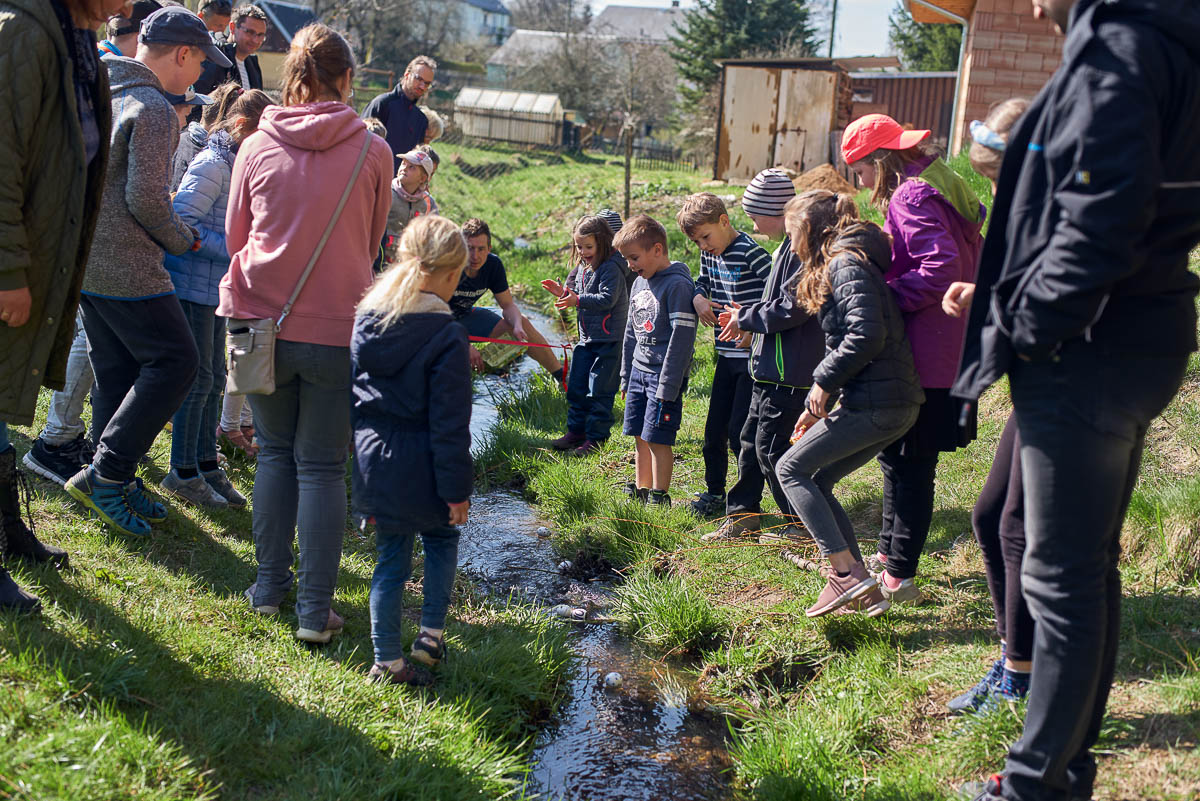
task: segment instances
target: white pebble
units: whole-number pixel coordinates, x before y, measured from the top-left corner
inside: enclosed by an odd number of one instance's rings
[[[610,672],[604,676],[604,687],[607,689],[616,689],[621,687],[623,683],[623,677],[618,672]]]
[[[572,613],[572,608],[565,604],[560,604],[548,609],[548,615],[561,618],[570,618]]]
[[[561,572],[565,572],[569,571],[573,567],[573,563],[569,560],[564,560],[558,564],[558,570]]]

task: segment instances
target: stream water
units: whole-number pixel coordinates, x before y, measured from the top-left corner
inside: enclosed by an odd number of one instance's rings
[[[678,665],[644,651],[614,623],[606,622],[613,584],[604,580],[582,582],[565,577],[557,568],[560,558],[547,537],[547,526],[524,500],[512,493],[498,491],[474,497],[469,522],[462,527],[459,555],[460,567],[492,594],[545,608],[549,614],[584,611],[585,622],[569,622],[574,653],[568,700],[534,745],[532,777],[538,791],[547,799],[602,801],[609,799],[679,799],[683,801],[712,801],[729,797],[725,722],[697,697],[693,677]],[[477,387],[471,426],[476,445],[497,421],[492,398],[517,389],[537,367],[526,355],[506,377],[485,376]],[[545,333],[555,330],[551,321],[525,309],[526,316]],[[606,686],[605,676],[619,674],[620,686]]]

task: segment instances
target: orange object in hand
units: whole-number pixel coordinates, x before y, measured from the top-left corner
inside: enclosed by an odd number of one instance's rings
[[[790,443],[794,445],[795,443],[799,441],[806,431],[808,430],[809,426],[806,425],[799,428],[799,432],[794,434],[789,440]]]

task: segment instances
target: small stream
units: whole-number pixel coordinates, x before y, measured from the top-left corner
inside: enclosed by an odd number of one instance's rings
[[[606,799],[679,799],[683,801],[714,801],[730,796],[725,770],[728,766],[725,721],[696,696],[694,677],[681,665],[646,652],[607,618],[613,585],[606,580],[582,582],[565,577],[556,569],[560,559],[547,536],[547,525],[522,498],[509,492],[497,491],[475,497],[459,548],[460,568],[491,594],[546,608],[548,615],[559,611],[586,615],[585,622],[567,622],[575,628],[571,640],[574,656],[568,698],[555,719],[538,737],[532,759],[532,780],[545,798],[567,801],[602,801]],[[519,388],[538,366],[526,355],[507,376],[484,376],[476,391],[471,426],[476,446],[498,420],[492,398]],[[552,321],[527,309],[523,313],[545,334],[556,330]],[[606,675],[620,674],[620,686],[605,686]]]

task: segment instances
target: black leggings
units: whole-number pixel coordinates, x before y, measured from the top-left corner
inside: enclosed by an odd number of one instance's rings
[[[749,372],[747,359],[717,355],[708,412],[705,425],[702,453],[705,469],[706,488],[709,493],[720,496],[725,494],[730,450],[734,454],[735,460],[739,459],[742,445],[740,435],[749,410],[753,383]]]
[[[1006,422],[989,474],[972,512],[972,525],[982,552],[989,586],[994,606],[997,631],[1001,639],[1005,640],[1008,659],[1027,662],[1032,659],[1034,632],[1034,622],[1022,592],[1021,579],[1021,565],[1026,546],[1022,473],[1020,457],[1020,439],[1015,413]]]

